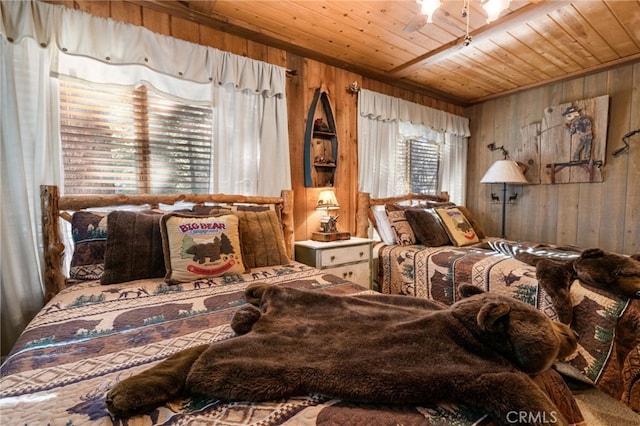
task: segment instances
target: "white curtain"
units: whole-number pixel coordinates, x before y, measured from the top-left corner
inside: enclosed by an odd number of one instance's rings
[[[470,136],[469,122],[467,118],[386,95],[362,89],[358,96],[358,144],[359,190],[369,192],[373,198],[382,198],[400,194],[394,194],[394,178],[396,154],[395,146],[401,138],[411,136],[423,137],[443,145],[441,167],[441,190],[448,191],[452,202],[463,204],[465,200],[465,187],[468,137]]]
[[[462,206],[466,203],[466,176],[467,164],[468,142],[468,137],[454,134],[446,133],[441,164],[441,190],[448,192],[451,201]]]
[[[9,349],[29,320],[41,308],[43,301],[42,281],[43,261],[41,246],[41,225],[39,187],[40,183],[60,184],[60,153],[59,138],[49,136],[56,133],[57,123],[51,122],[49,112],[57,109],[55,81],[49,78],[50,56],[48,51],[43,49],[31,38],[17,44],[10,43],[0,36],[0,75],[2,107],[0,111],[0,132],[1,138],[0,161],[0,231],[1,333],[3,354]]]
[[[43,285],[40,222],[39,187],[43,184],[62,185],[61,147],[59,142],[57,75],[66,75],[91,82],[131,86],[146,85],[176,99],[211,104],[215,112],[214,191],[271,196],[291,187],[284,68],[154,33],[142,28],[97,17],[58,5],[36,2],[0,1],[0,66],[2,107],[0,113],[1,157],[0,230],[1,238],[0,253],[2,353],[6,353],[17,336],[42,304]]]

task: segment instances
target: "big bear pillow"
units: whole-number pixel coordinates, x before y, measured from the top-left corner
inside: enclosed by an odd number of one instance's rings
[[[446,231],[451,241],[457,246],[464,246],[480,242],[479,239],[474,229],[459,209],[455,207],[451,208],[443,209],[436,209],[437,213],[441,218]]]
[[[166,273],[165,278],[169,284],[192,281],[196,279],[211,276],[220,276],[227,273],[243,273],[245,270],[243,262],[238,229],[239,218],[234,214],[201,216],[172,213],[163,216],[161,223]]]

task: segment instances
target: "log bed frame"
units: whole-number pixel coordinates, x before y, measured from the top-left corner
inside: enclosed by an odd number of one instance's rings
[[[358,192],[356,212],[356,236],[365,238],[369,235],[368,232],[370,224],[377,230],[377,223],[374,216],[372,208],[376,206],[395,203],[399,203],[411,205],[418,205],[430,202],[449,202],[449,194],[443,191],[439,196],[411,193],[399,196],[383,198],[372,198],[368,192]]]
[[[280,197],[245,196],[241,195],[213,194],[185,194],[157,195],[148,194],[130,195],[117,194],[111,195],[79,195],[61,196],[57,186],[43,184],[40,188],[44,266],[45,301],[49,301],[53,296],[66,287],[67,279],[63,272],[63,255],[65,247],[62,240],[60,231],[59,220],[63,219],[70,222],[73,212],[84,209],[102,207],[113,207],[125,205],[148,205],[152,208],[158,208],[159,204],[172,205],[179,202],[185,202],[197,204],[211,203],[230,204],[274,204],[280,210],[282,227],[286,244],[287,254],[292,260],[294,239],[293,232],[293,209],[294,195],[292,190],[283,190]]]

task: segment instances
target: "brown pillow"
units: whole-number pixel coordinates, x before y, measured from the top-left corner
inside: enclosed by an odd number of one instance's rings
[[[411,204],[389,203],[385,204],[385,209],[387,212],[392,211],[396,211],[412,209],[419,208],[439,208],[456,207],[455,203],[451,202],[443,202],[428,200],[421,200],[417,203]]]
[[[70,278],[81,280],[93,280],[102,278],[104,270],[104,263],[107,233],[107,213],[84,211],[81,210],[73,214],[71,222],[72,237],[74,242],[74,249],[70,265]]]
[[[394,211],[387,211],[387,215],[397,244],[404,246],[416,244],[416,238],[414,233],[405,216],[405,210],[398,210]]]
[[[274,210],[264,210],[262,211],[236,211],[233,213],[239,217],[240,242],[242,253],[242,257],[246,268],[250,268],[268,266],[283,265],[290,262],[286,252],[286,246],[283,235],[282,226]]]
[[[417,243],[430,247],[437,247],[451,244],[449,237],[442,225],[440,220],[435,213],[424,209],[410,209],[405,211],[405,216],[415,235]]]
[[[105,270],[101,280],[101,284],[110,284],[149,278],[159,278],[165,275],[164,259],[160,229],[160,221],[162,214],[158,212],[147,212],[113,211],[107,215],[107,235],[105,257]]]

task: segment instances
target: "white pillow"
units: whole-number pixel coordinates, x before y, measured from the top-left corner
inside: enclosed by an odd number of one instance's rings
[[[378,205],[373,207],[373,212],[377,225],[378,231],[383,242],[388,245],[396,245],[396,240],[388,217],[383,205]]]

